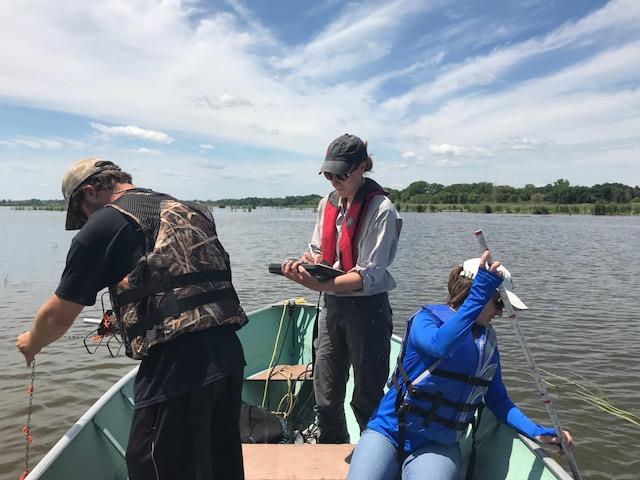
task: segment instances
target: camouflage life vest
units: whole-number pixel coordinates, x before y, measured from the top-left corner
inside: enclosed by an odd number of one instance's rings
[[[143,358],[151,346],[168,341],[182,334],[221,325],[234,325],[239,329],[248,321],[232,284],[229,257],[218,239],[214,221],[210,211],[205,206],[192,202],[179,201],[167,195],[143,189],[133,189],[108,205],[130,218],[139,226],[145,237],[145,254],[137,262],[133,270],[118,283],[110,287],[111,303],[124,338],[127,355],[135,359]]]

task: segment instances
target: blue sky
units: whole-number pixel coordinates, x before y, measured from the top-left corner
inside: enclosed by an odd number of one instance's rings
[[[126,0],[97,2],[8,0],[0,5],[0,164],[3,174],[0,198],[60,198],[60,176],[71,162],[87,156],[103,156],[134,174],[135,183],[186,198],[212,199],[251,196],[280,196],[327,192],[330,184],[316,174],[329,141],[347,131],[368,140],[374,159],[373,177],[387,187],[403,188],[416,179],[445,184],[482,181],[521,186],[530,183],[542,185],[564,177],[573,184],[588,185],[605,182],[640,184],[640,1],[440,1],[394,0],[362,2],[280,0],[211,2]]]

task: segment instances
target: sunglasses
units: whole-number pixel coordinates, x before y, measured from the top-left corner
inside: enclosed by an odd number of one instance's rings
[[[334,178],[339,181],[342,182],[346,181],[351,175],[354,171],[353,169],[352,171],[342,174],[334,174],[330,172],[323,172],[326,179],[332,182]]]
[[[500,310],[504,309],[504,303],[501,297],[497,297],[499,298],[495,301],[495,305],[496,309]]]
[[[350,171],[342,174],[336,174],[329,172],[322,172],[327,180],[331,181],[334,179],[338,180],[336,181],[344,182],[349,179],[352,174],[362,165],[362,162],[353,167]]]

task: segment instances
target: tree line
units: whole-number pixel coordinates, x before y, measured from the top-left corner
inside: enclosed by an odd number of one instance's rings
[[[459,204],[463,205],[531,203],[536,204],[562,204],[567,205],[605,203],[623,203],[640,202],[640,186],[633,187],[618,183],[605,183],[592,186],[572,186],[567,179],[558,179],[554,183],[539,187],[529,184],[522,187],[495,185],[491,182],[463,183],[448,185],[418,181],[412,183],[403,190],[387,188],[390,198],[395,204],[424,205]],[[249,197],[241,199],[224,199],[204,202],[213,206],[222,207],[228,206],[247,207],[257,207],[261,206],[274,207],[316,206],[321,196],[317,195],[308,195],[304,196],[289,196],[282,198],[269,198]]]
[[[520,188],[484,182],[465,184],[454,184],[447,186],[441,184],[422,181],[413,182],[403,190],[391,190],[390,197],[395,203],[420,204],[511,204],[524,202],[536,204],[546,203],[571,205],[575,204],[610,203],[621,203],[640,202],[640,186],[633,187],[618,183],[610,183],[598,184],[591,187],[583,186],[571,186],[569,181],[565,179],[558,179],[553,184],[537,187],[532,184],[528,184]]]
[[[421,205],[459,205],[476,206],[508,204],[513,205],[568,205],[595,204],[599,207],[591,209],[592,213],[601,210],[607,212],[606,204],[634,204],[628,206],[629,213],[635,213],[636,207],[640,208],[640,186],[633,187],[618,183],[604,183],[591,186],[572,186],[567,179],[558,179],[553,184],[537,187],[530,183],[522,187],[515,187],[503,185],[495,185],[491,182],[463,183],[448,185],[418,181],[412,183],[402,190],[388,189],[390,199],[397,205],[409,210]],[[311,195],[276,197],[272,198],[250,197],[239,199],[199,200],[207,205],[220,208],[231,207],[247,208],[266,207],[316,207],[322,196],[311,193]],[[64,201],[32,199],[14,201],[16,200],[0,200],[0,206],[7,206],[37,209],[62,210],[66,208]],[[440,211],[439,207],[431,210]],[[482,211],[476,209],[466,211]]]

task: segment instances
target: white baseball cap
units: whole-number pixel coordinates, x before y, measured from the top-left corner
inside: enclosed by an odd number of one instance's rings
[[[509,271],[502,265],[500,265],[497,270],[502,274],[503,280],[502,284],[504,287],[509,300],[514,309],[523,310],[529,309],[513,291],[513,285],[512,278]],[[475,278],[479,268],[480,262],[480,258],[473,258],[465,261],[462,266],[463,270],[459,275],[472,279]]]

